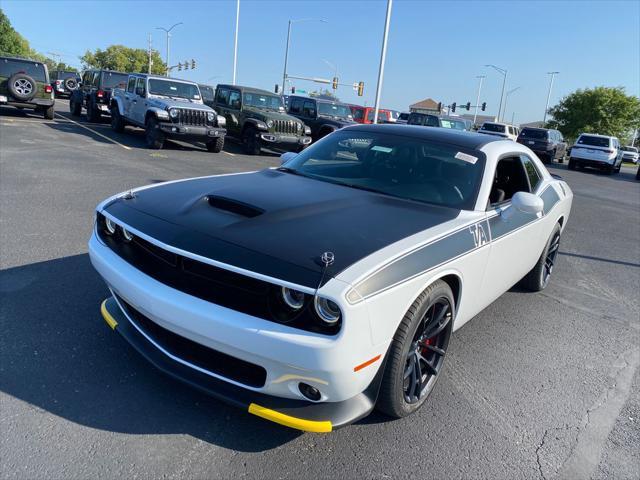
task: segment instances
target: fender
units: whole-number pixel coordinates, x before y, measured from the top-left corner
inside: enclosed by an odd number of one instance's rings
[[[254,118],[247,118],[245,122],[245,128],[250,125],[260,131],[268,131],[268,128],[264,121]]]
[[[122,116],[124,116],[124,109],[122,103],[122,99],[119,97],[113,97],[112,95],[111,102],[111,108],[116,107],[117,107],[118,111],[118,113]]]
[[[161,108],[157,107],[149,107],[145,115],[145,124],[148,119],[150,115],[154,115],[156,119],[160,121],[168,121],[169,119],[169,115],[167,111]]]

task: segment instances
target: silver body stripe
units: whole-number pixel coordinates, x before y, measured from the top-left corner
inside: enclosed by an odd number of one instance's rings
[[[530,223],[542,218],[535,215],[514,211],[507,222],[499,214],[484,220],[464,227],[444,237],[416,249],[385,265],[355,285],[345,296],[351,305],[356,303],[414,278],[471,252],[494,240],[514,232]],[[540,195],[544,204],[543,217],[559,202],[560,198],[555,189],[550,184]]]

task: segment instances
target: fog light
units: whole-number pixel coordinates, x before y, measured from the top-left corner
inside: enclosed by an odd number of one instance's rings
[[[176,127],[172,127],[172,132],[177,132],[177,128]]]
[[[319,401],[321,398],[321,394],[319,390],[312,386],[305,383],[299,383],[298,387],[301,394],[310,400],[315,401]]]

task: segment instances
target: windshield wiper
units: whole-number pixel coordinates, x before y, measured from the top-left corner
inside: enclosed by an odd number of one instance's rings
[[[308,176],[295,169],[288,167],[280,166],[282,167],[277,167],[276,170],[283,172],[305,177],[309,177]]]

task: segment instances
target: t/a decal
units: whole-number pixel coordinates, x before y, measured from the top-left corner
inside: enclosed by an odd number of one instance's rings
[[[469,227],[469,231],[473,238],[476,248],[480,247],[488,243],[488,240],[482,224],[474,224]]]

